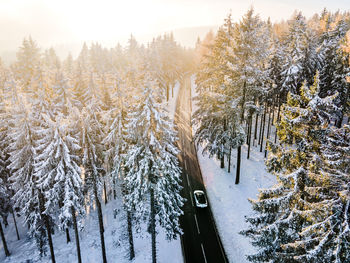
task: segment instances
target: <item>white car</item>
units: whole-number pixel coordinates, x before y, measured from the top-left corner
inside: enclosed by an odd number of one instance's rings
[[[200,208],[204,208],[208,206],[208,205],[205,193],[203,191],[199,190],[195,190],[194,193],[194,197],[196,206]]]

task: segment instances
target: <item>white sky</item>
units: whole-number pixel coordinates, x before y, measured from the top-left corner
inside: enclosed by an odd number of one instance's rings
[[[231,9],[234,19],[239,19],[252,4],[262,18],[271,17],[273,21],[290,17],[295,9],[301,10],[306,16],[310,16],[316,12],[320,12],[325,7],[333,11],[350,9],[349,0],[260,0],[253,1],[235,0],[0,0],[0,51],[16,48],[20,45],[23,38],[30,35],[41,45],[47,46],[65,43],[73,43],[92,40],[104,43],[110,43],[124,40],[131,34],[137,36],[153,35],[179,28],[221,24]]]

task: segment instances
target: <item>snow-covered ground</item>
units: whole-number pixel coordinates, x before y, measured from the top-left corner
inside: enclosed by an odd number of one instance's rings
[[[249,161],[247,158],[247,147],[243,145],[242,150],[241,175],[239,184],[235,186],[235,175],[236,151],[233,149],[231,164],[231,173],[227,173],[227,162],[225,170],[220,168],[220,162],[214,158],[210,159],[206,156],[202,156],[202,148],[198,149],[198,157],[209,200],[215,220],[225,251],[230,262],[247,262],[245,255],[250,254],[254,249],[247,238],[237,232],[247,228],[245,217],[253,212],[247,198],[255,199],[259,188],[265,188],[273,185],[276,181],[275,177],[265,170],[264,159],[264,154],[259,152],[258,147],[252,147]],[[195,96],[195,86],[194,77],[192,77],[192,96]],[[196,106],[193,101],[192,110],[196,111]]]
[[[112,262],[128,262],[128,247],[126,214],[121,208],[121,204],[118,200],[112,201],[102,208],[104,217],[106,251],[108,260]],[[20,232],[21,240],[17,241],[15,232],[11,218],[9,227],[5,228],[5,233],[11,255],[9,258],[5,259],[1,242],[0,251],[0,262],[12,263],[45,262],[51,262],[49,250],[47,256],[40,260],[37,248],[34,240],[28,238],[26,234],[26,229],[20,222]],[[97,263],[102,262],[97,214],[96,210],[91,212],[84,221],[85,228],[80,233],[82,260],[85,263]],[[163,230],[158,228],[157,242],[158,256],[159,262],[171,262],[176,263],[182,261],[181,243],[179,239],[171,242],[167,241]],[[66,238],[65,233],[56,231],[53,240],[56,258],[56,262],[63,263],[77,262],[76,250],[75,245],[74,233],[71,229],[70,234],[73,241],[66,245]],[[134,233],[135,251],[136,256],[133,262],[151,262],[151,237],[147,232],[144,226],[141,234]],[[114,212],[115,208],[118,212],[114,219]]]
[[[176,109],[176,102],[178,94],[180,88],[180,84],[179,81],[177,81],[174,86],[174,96],[170,96],[172,95],[171,89],[170,92],[169,101],[165,103],[167,104],[165,105],[169,113],[169,118],[173,120],[174,120],[175,113]]]
[[[126,213],[122,209],[120,194],[117,199],[110,202],[106,205],[102,204],[105,231],[104,235],[105,239],[107,258],[108,262],[130,262],[128,259],[128,246]],[[11,253],[11,257],[5,258],[3,245],[0,240],[0,262],[9,263],[51,262],[49,250],[46,257],[40,259],[38,251],[34,240],[29,238],[26,233],[26,226],[24,226],[22,220],[18,218],[18,223],[21,240],[17,241],[14,225],[11,216],[9,216],[9,226],[4,229],[8,247]],[[80,239],[82,258],[83,263],[98,263],[102,262],[97,212],[92,209],[85,219],[84,228],[80,233]],[[171,242],[167,241],[163,229],[157,227],[157,252],[158,262],[176,263],[183,262],[183,258],[180,238]],[[77,262],[74,232],[70,231],[72,241],[68,245],[66,242],[66,234],[56,230],[53,240],[56,262],[61,263],[66,263]],[[146,232],[146,224],[138,234],[134,232],[135,258],[132,262],[139,263],[151,262],[151,236]],[[169,116],[172,120],[175,114],[176,100],[180,85],[177,81],[174,90],[174,97],[170,97],[169,101],[166,106],[169,112]],[[114,219],[114,211],[118,212]]]

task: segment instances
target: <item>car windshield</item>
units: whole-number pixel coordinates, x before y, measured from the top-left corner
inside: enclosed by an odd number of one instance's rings
[[[206,201],[205,197],[203,193],[196,193],[197,199],[199,203],[204,204],[206,203]]]

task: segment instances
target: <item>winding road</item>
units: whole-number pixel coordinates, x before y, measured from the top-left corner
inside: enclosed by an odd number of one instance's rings
[[[198,262],[202,263],[215,263],[228,262],[218,234],[209,204],[207,208],[196,208],[194,201],[193,190],[203,190],[205,193],[205,188],[198,161],[195,147],[192,141],[191,114],[191,82],[188,76],[182,82],[177,101],[176,110],[175,121],[178,129],[179,145],[181,152],[179,157],[180,163],[183,169],[182,178],[182,196],[187,200],[184,205],[184,215],[179,219],[184,233],[181,237],[184,259],[186,263],[194,263]]]

